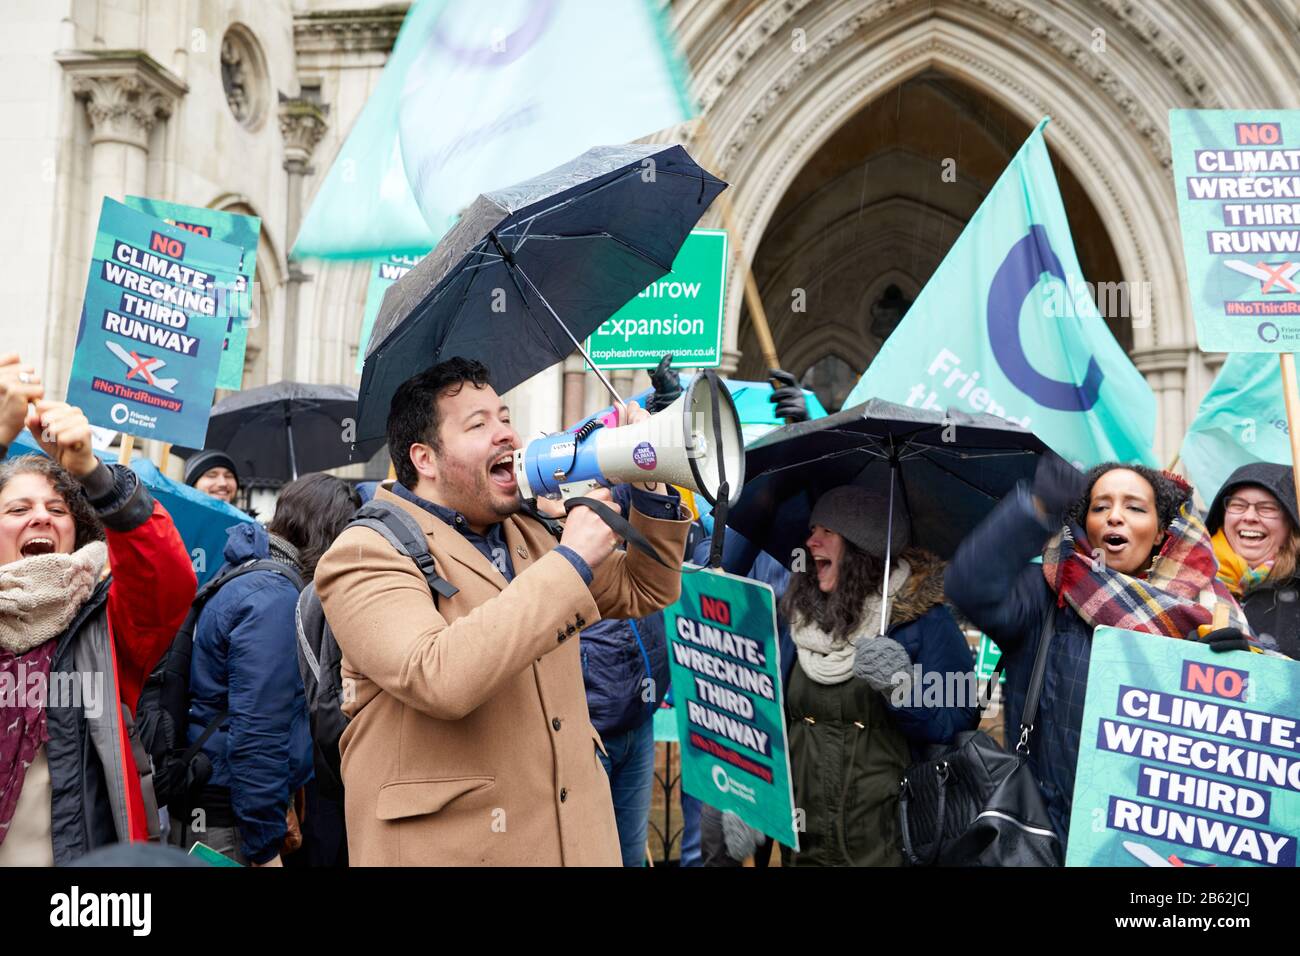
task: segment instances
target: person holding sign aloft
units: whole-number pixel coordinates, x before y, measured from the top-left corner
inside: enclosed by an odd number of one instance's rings
[[[102,464],[92,451],[90,425],[79,408],[45,398],[39,375],[13,354],[0,356],[0,454],[26,426],[47,456],[24,455],[0,463],[0,677],[21,691],[0,707],[0,865],[67,865],[94,848],[113,843],[143,840],[157,832],[158,820],[146,767],[135,758],[132,718],[144,680],[172,639],[194,595],[197,581],[187,552],[168,514],[127,466]]]
[[[1138,465],[1102,464],[1083,474],[1050,451],[1040,462],[1032,486],[1018,485],[960,546],[949,567],[944,588],[950,600],[1000,647],[1006,660],[1007,728],[1019,727],[1039,643],[1050,640],[1029,760],[1063,850],[1067,840],[1094,628],[1110,626],[1180,639],[1202,640],[1221,651],[1255,646],[1244,613],[1216,575],[1218,568],[1209,534],[1191,506],[1192,488],[1179,477]],[[1226,609],[1229,627],[1215,628],[1215,607]],[[1029,563],[1041,553],[1042,565]]]

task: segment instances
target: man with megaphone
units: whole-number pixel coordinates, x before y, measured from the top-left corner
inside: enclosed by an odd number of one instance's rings
[[[374,501],[397,507],[419,525],[433,564],[423,569],[370,526],[346,529],[320,561],[315,580],[325,613],[342,652],[343,708],[351,720],[340,742],[350,860],[355,865],[619,865],[621,859],[607,776],[597,755],[604,748],[588,717],[578,650],[580,631],[603,617],[642,617],[676,600],[680,589],[678,565],[690,523],[676,492],[660,484],[633,486],[629,523],[653,551],[615,551],[619,536],[590,506],[571,509],[558,542],[546,525],[524,510],[518,479],[521,443],[482,363],[454,357],[412,377],[396,391],[387,421],[388,445],[398,478],[378,488]],[[625,416],[629,428],[644,427],[649,414],[632,403]],[[584,496],[609,507],[610,492],[599,487]]]

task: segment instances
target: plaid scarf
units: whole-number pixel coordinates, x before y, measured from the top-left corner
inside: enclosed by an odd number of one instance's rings
[[[1191,640],[1212,630],[1212,609],[1217,601],[1228,603],[1230,625],[1250,634],[1246,619],[1225,585],[1217,579],[1217,563],[1207,529],[1187,504],[1169,526],[1166,540],[1150,566],[1139,578],[1119,572],[1092,557],[1086,547],[1086,536],[1077,528],[1066,527],[1049,541],[1043,553],[1043,571],[1049,585],[1058,596],[1058,607],[1068,603],[1090,627],[1109,626]]]

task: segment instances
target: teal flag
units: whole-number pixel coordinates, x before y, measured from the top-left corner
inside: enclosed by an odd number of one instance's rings
[[[1079,267],[1067,219],[1043,136],[1047,118],[1041,121],[1008,166],[846,401],[846,407],[874,398],[942,411],[948,408],[993,414],[1025,426],[1063,457],[1085,467],[1108,460],[1157,464],[1152,449],[1156,405],[1151,389],[1105,325]],[[1124,305],[1137,304],[1121,296]]]
[[[478,194],[510,185],[555,167],[593,146],[642,138],[693,116],[686,90],[686,76],[671,39],[664,10],[650,0],[498,0],[491,5],[474,0],[420,0],[409,11],[387,66],[330,169],[305,218],[293,250],[293,256],[347,259],[423,254],[429,250]]]
[[[1279,357],[1275,354],[1256,352],[1230,353],[1200,407],[1184,438],[1180,456],[1185,470],[1206,503],[1210,502],[1228,476],[1239,466],[1259,462],[1292,463]]]
[[[713,570],[682,574],[681,598],[663,611],[669,643],[671,685],[681,750],[681,790],[720,810],[734,812],[749,825],[797,850],[801,820],[794,809],[773,592],[767,584]]]
[[[1295,679],[1296,662],[1245,652],[1216,653],[1204,644],[1099,626],[1093,636],[1068,839],[1067,866],[1247,866],[1296,867],[1300,821],[1300,684]]]

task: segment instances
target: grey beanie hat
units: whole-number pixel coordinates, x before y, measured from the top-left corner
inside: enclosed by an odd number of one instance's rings
[[[819,525],[839,534],[863,551],[881,559],[885,558],[886,532],[889,520],[889,499],[858,486],[844,485],[829,490],[818,499],[812,511],[809,525]],[[897,495],[892,520],[891,558],[897,555],[910,543],[910,520]]]

